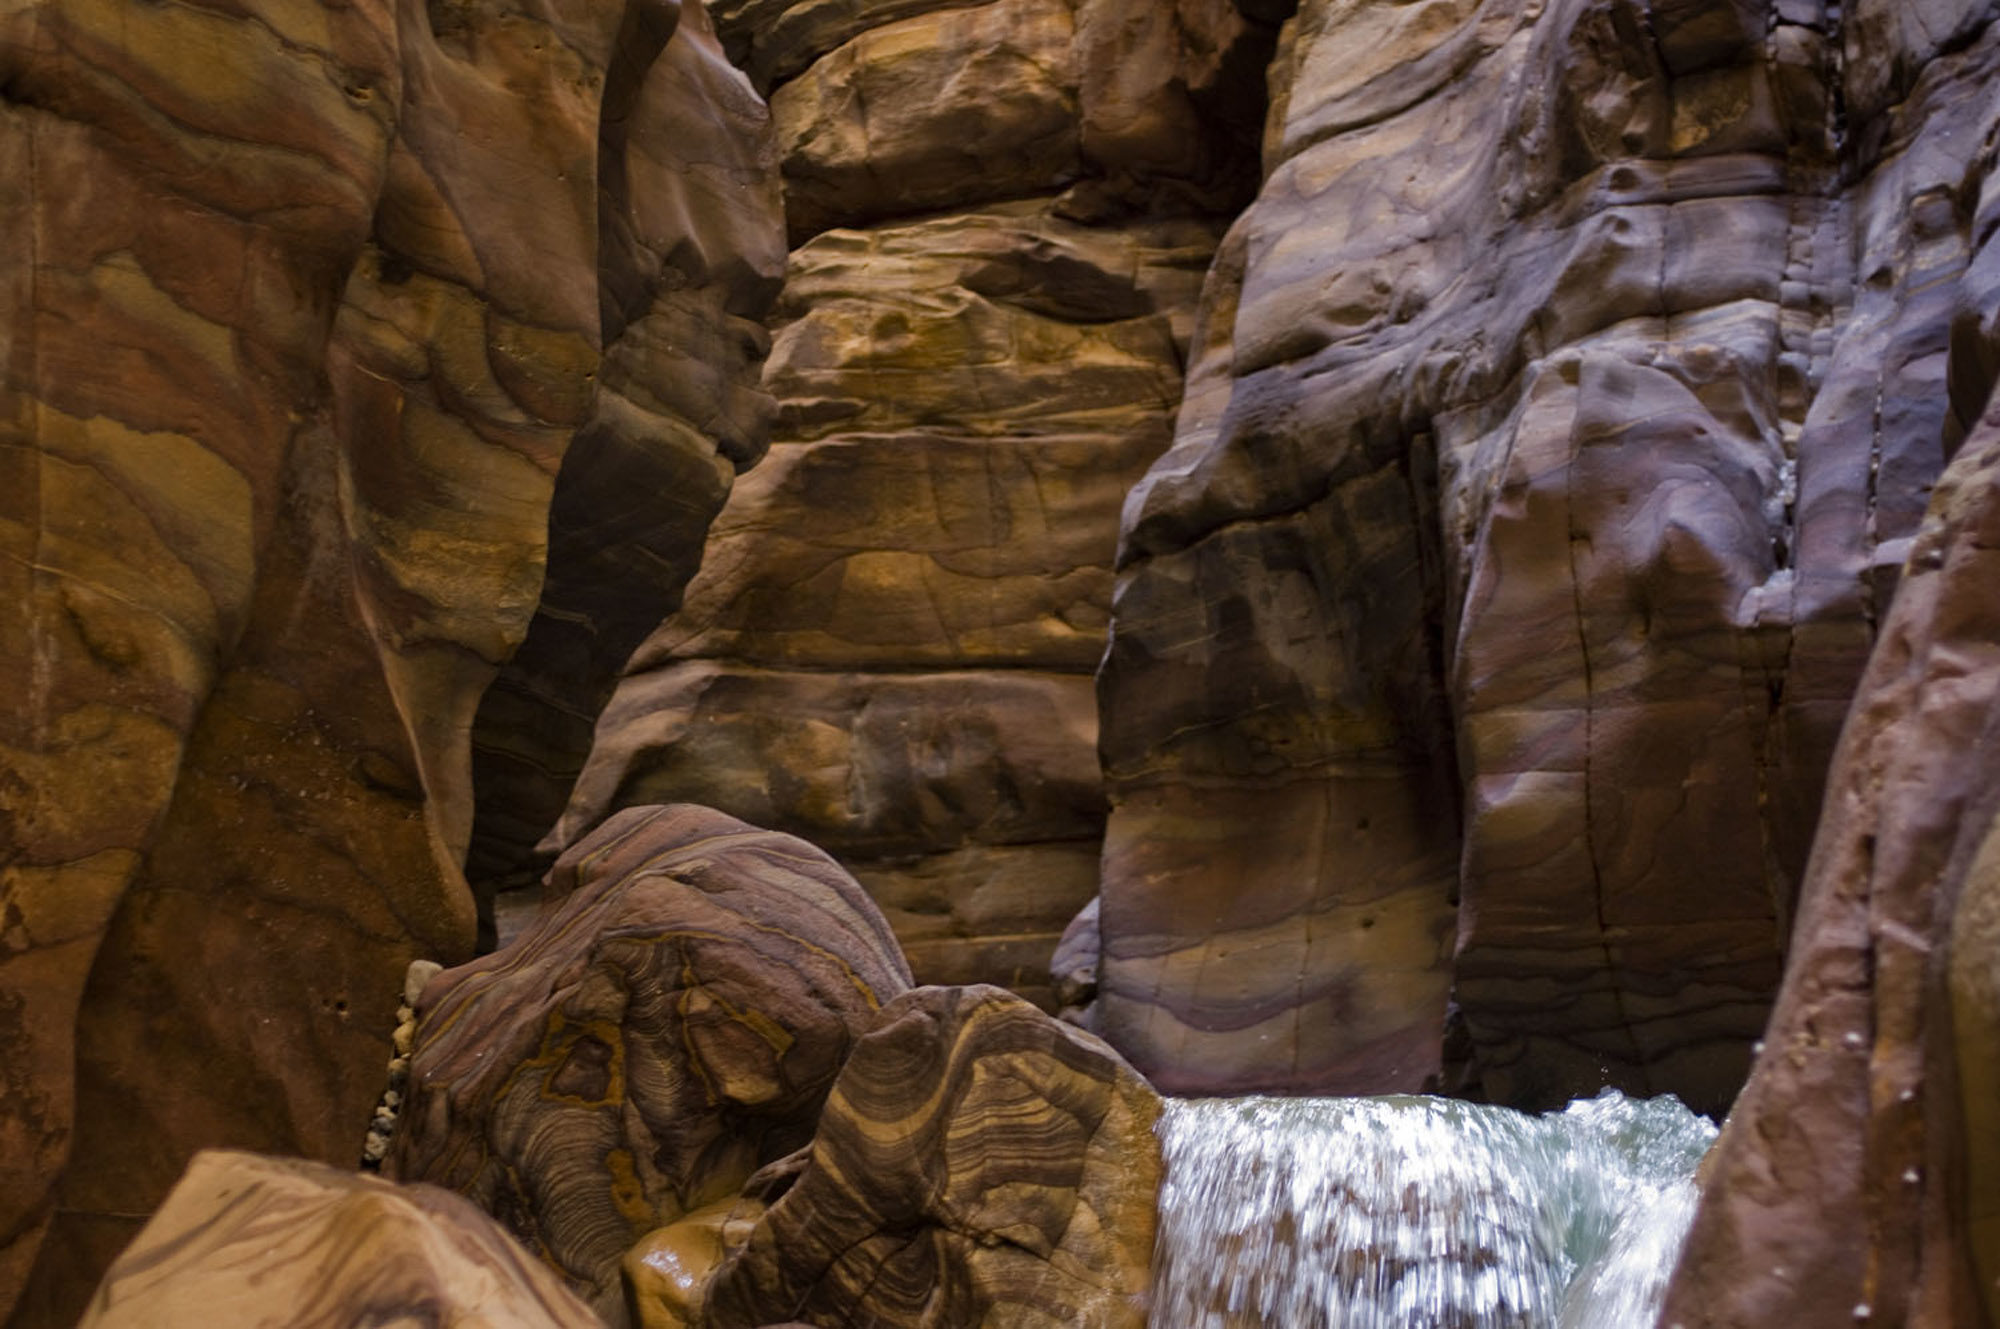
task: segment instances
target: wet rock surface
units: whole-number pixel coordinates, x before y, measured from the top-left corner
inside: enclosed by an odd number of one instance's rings
[[[1989,405],[1940,482],[1863,682],[1835,761],[1786,981],[1755,1069],[1707,1168],[1701,1208],[1661,1320],[1692,1327],[1852,1322],[1915,1326],[1984,1325],[2000,1320],[2000,1244],[1992,1197],[2000,1169],[1994,1071],[2000,1024],[1993,964],[2000,938],[2000,797],[2000,599],[1994,592],[2000,533],[2000,411]],[[2000,248],[1990,244],[1974,270],[1999,295]],[[2000,328],[1990,318],[1980,330],[1991,347]]]

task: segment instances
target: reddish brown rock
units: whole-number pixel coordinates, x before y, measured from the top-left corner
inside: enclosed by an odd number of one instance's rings
[[[1199,220],[1088,228],[1026,203],[816,238],[794,253],[766,378],[780,405],[772,453],[741,481],[715,528],[685,604],[635,653],[552,845],[566,844],[620,805],[691,799],[806,837],[840,857],[887,910],[921,978],[1006,983],[1050,1003],[1046,961],[1065,922],[1094,892],[1102,812],[1090,674],[1102,649],[1116,519],[1125,489],[1163,445],[1178,385],[1176,339],[1214,232]]]
[[[589,750],[595,721],[633,648],[674,608],[700,560],[703,539],[737,472],[759,459],[768,441],[773,403],[759,382],[769,339],[762,322],[785,268],[775,151],[765,106],[723,58],[701,5],[685,6],[654,73],[605,92],[619,107],[615,138],[599,221],[600,312],[606,349],[591,417],[573,439],[551,499],[547,575],[526,637],[482,698],[472,738],[477,807],[466,871],[480,895],[537,882],[545,865],[532,849],[560,812]]]
[[[837,855],[884,905],[920,977],[931,982],[1002,982],[1053,1008],[1046,964],[1064,924],[1094,891],[1103,817],[1090,675],[1101,653],[1119,508],[1126,490],[1168,440],[1195,296],[1224,216],[1246,195],[1272,25],[1227,3],[1135,4],[1128,0],[828,4],[733,0],[712,9],[724,42],[771,97],[794,243],[765,380],[779,407],[773,451],[724,509],[685,602],[633,657],[571,805],[544,848],[558,850],[619,805],[690,799],[805,836]]]
[[[644,1234],[735,1194],[754,1170],[805,1143],[852,1043],[910,978],[888,926],[862,889],[826,855],[793,837],[760,830],[713,810],[683,805],[622,811],[564,854],[550,880],[558,898],[509,947],[433,979],[420,1002],[408,1092],[389,1165],[398,1178],[443,1184],[493,1213],[612,1320],[621,1316],[619,1262]]]
[[[1965,285],[1971,309],[1956,331],[1952,369],[1958,394],[1987,399],[1984,414],[1945,473],[1918,534],[1835,759],[1783,990],[1753,1073],[1704,1172],[1703,1198],[1660,1322],[1687,1327],[1863,1323],[1919,1329],[1968,1329],[2000,1323],[2000,1228],[1994,1200],[2000,1180],[2000,1103],[1994,1075],[2000,1023],[2000,643],[2000,403],[1991,398],[2000,341],[2000,180],[1989,173],[1977,184],[1974,235],[1987,237]],[[1990,87],[2000,48],[1989,40],[1969,51],[1964,75]],[[1931,83],[1947,121],[1965,89]],[[1926,111],[1922,94],[1901,112],[1914,120]]]
[[[335,1329],[358,1324],[421,1323],[465,1329],[595,1329],[601,1322],[489,1217],[455,1195],[427,1186],[404,1187],[306,1162],[211,1150],[196,1156],[182,1180],[105,1277],[81,1323],[91,1329],[201,1329],[220,1324],[246,1329]]]
[[[702,1323],[720,1329],[763,1325],[788,1317],[809,1323],[1143,1326],[1161,1165],[1153,1130],[1160,1100],[1102,1043],[996,988],[915,989],[885,1007],[840,1074],[803,1167],[708,1283]]]
[[[671,435],[685,455],[753,451],[754,409],[676,424],[663,387],[694,374],[632,349],[678,315],[759,320],[779,232],[756,149],[739,150],[725,225],[694,174],[625,134],[702,116],[726,88],[737,128],[754,128],[756,100],[694,24],[677,38],[672,8],[634,0],[579,15],[560,5],[311,4],[169,5],[15,4],[0,28],[0,420],[0,664],[23,683],[0,710],[0,1281],[0,1317],[19,1293],[53,1214],[62,1216],[16,1324],[64,1324],[197,1147],[221,1143],[349,1161],[378,1084],[401,971],[417,955],[463,958],[472,945],[472,903],[459,872],[474,808],[467,734],[483,691],[526,631],[540,592],[552,481],[573,434],[618,435],[613,454]],[[740,332],[709,367],[742,398],[760,342]],[[701,456],[717,488],[735,464]]]

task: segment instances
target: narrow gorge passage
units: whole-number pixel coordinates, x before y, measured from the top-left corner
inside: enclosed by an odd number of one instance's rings
[[[0,918],[0,1321],[9,1329],[220,1329],[495,1321],[525,1329],[1853,1329],[2000,1329],[2000,0],[0,0],[0,680]]]

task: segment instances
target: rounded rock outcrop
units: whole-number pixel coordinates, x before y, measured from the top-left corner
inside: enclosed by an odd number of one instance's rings
[[[561,895],[508,948],[438,976],[422,996],[406,1106],[391,1157],[393,1174],[457,1190],[497,1216],[614,1321],[621,1319],[618,1264],[635,1241],[689,1211],[734,1195],[754,1170],[809,1140],[822,1103],[856,1038],[911,980],[889,927],[862,889],[825,854],[797,838],[759,829],[707,808],[678,805],[628,809],[582,840],[556,864],[549,886]]]
[[[198,1155],[158,1212],[107,1274],[82,1322],[89,1329],[203,1329],[220,1323],[250,1329],[335,1329],[349,1325],[423,1324],[462,1329],[595,1329],[598,1321],[548,1270],[526,1255],[492,1220],[459,1197],[428,1186],[402,1187],[308,1162],[229,1151],[208,1151]]]
[[[1153,1128],[1161,1111],[1159,1097],[1106,1044],[995,986],[919,987],[890,1002],[847,1060],[802,1166],[706,1286],[702,1323],[710,1329],[745,1329],[791,1319],[820,1324],[1074,1326],[1139,1329],[1145,1318],[1162,1162]]]

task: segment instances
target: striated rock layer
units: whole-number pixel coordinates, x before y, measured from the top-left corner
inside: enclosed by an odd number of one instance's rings
[[[1065,923],[1094,894],[1103,825],[1092,674],[1102,650],[1119,508],[1125,492],[1169,441],[1193,306],[1220,224],[1245,194],[1271,24],[1218,0],[1163,6],[1121,0],[809,5],[750,0],[713,7],[724,42],[772,97],[793,249],[764,382],[779,404],[772,454],[730,498],[683,606],[640,648],[602,721],[591,760],[549,845],[560,848],[620,805],[687,798],[808,837],[836,854],[882,903],[924,981],[1003,983],[1053,1007],[1047,963]]]
[[[2000,516],[2000,401],[1990,401],[1937,489],[1843,736],[1800,910],[1793,955],[1761,1056],[1706,1170],[1703,1198],[1660,1322],[1689,1328],[1858,1323],[1926,1329],[1975,1329],[2000,1323],[2000,973]],[[1968,284],[1985,313],[1958,326],[1952,375],[1977,372],[1988,397],[2000,352],[2000,181],[1990,170],[1965,196],[1983,243]],[[1926,136],[1916,123],[1932,107],[1947,125],[1995,140],[2000,107],[1985,107],[1983,129],[1957,117],[1978,107],[1965,91],[2000,78],[2000,44],[1991,33],[1960,55],[1931,65],[1893,128]]]
[[[614,1322],[622,1315],[619,1262],[645,1233],[736,1194],[754,1171],[809,1140],[833,1079],[880,1006],[909,986],[909,975],[887,923],[860,887],[823,853],[790,836],[759,830],[711,809],[685,806],[626,809],[571,849],[556,865],[551,884],[565,894],[505,949],[434,978],[421,998],[407,1094],[389,1163],[394,1176],[457,1190],[494,1215]]]
[[[1377,1090],[1443,1082],[1505,1102],[1541,1106],[1608,1083],[1719,1109],[1739,1086],[1777,980],[1832,742],[1931,483],[1984,396],[1955,355],[1991,87],[1978,81],[1991,7],[1775,4],[1714,0],[1441,0],[1415,5],[1306,0],[1280,47],[1261,194],[1225,240],[1206,292],[1175,443],[1129,498],[1100,704],[1109,791],[1095,1025],[1163,1087]],[[1896,107],[1928,86],[1949,116]],[[1439,1056],[1448,997],[1456,1000],[1450,1067]]]
[[[1099,1041],[992,987],[918,988],[892,1001],[857,1044],[833,1089],[812,1146],[794,1176],[708,1283],[701,1323],[719,1329],[746,1329],[779,1321],[881,1325],[1132,1326],[1144,1325],[1162,1162],[1153,1129],[1161,1104],[1141,1079]]]
[[[580,430],[610,474],[700,473],[707,498],[645,519],[646,539],[699,522],[754,445],[756,329],[775,277],[778,223],[757,98],[722,62],[701,21],[655,0],[599,5],[277,0],[135,6],[123,0],[28,0],[0,15],[0,604],[0,665],[15,683],[0,711],[0,1318],[45,1254],[15,1324],[64,1324],[197,1147],[222,1143],[348,1161],[378,1086],[400,975],[413,957],[469,954],[474,912],[459,871],[474,812],[468,732],[485,688],[522,638],[538,605],[557,465]],[[659,147],[692,124],[731,143],[711,170]],[[656,347],[702,321],[737,332],[665,360]],[[647,560],[658,599],[689,567]]]
[[[89,1329],[201,1329],[220,1324],[237,1329],[345,1329],[352,1325],[423,1324],[452,1329],[597,1329],[598,1319],[484,1214],[456,1195],[426,1186],[403,1187],[301,1161],[211,1150],[197,1156],[158,1212],[107,1274],[81,1323]]]

